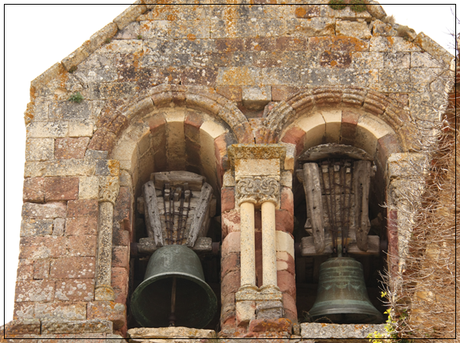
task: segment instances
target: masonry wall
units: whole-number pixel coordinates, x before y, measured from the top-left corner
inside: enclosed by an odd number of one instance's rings
[[[390,180],[401,178],[396,164],[405,162],[406,154],[431,143],[428,129],[423,135],[416,123],[422,121],[435,124],[446,103],[453,76],[452,57],[428,37],[411,31],[401,34],[397,24],[386,23],[386,15],[379,5],[367,5],[367,11],[356,13],[349,8],[334,10],[327,5],[312,5],[305,1],[295,5],[271,4],[207,5],[194,4],[162,5],[139,1],[102,29],[66,58],[32,81],[30,102],[25,113],[27,132],[23,215],[14,319],[8,335],[32,334],[36,337],[80,337],[90,335],[102,338],[115,334],[125,335],[127,329],[126,302],[128,295],[130,242],[135,241],[133,216],[141,166],[144,173],[180,169],[171,162],[178,156],[165,134],[165,125],[185,130],[184,139],[207,133],[208,141],[196,139],[180,153],[185,161],[196,161],[191,156],[199,151],[200,162],[184,164],[186,170],[207,172],[219,194],[222,218],[222,325],[228,325],[237,336],[249,328],[236,328],[232,304],[238,284],[238,240],[230,239],[237,234],[238,219],[232,186],[225,182],[224,173],[229,170],[226,147],[235,143],[250,144],[285,143],[293,153],[291,173],[282,189],[281,205],[277,212],[277,230],[292,240],[293,218],[292,180],[295,160],[305,149],[316,144],[334,142],[359,146],[375,157],[382,180],[389,182],[380,190],[387,193]],[[296,321],[293,256],[284,251],[277,255],[286,318]],[[111,218],[110,236],[101,235],[101,220]],[[172,119],[162,108],[174,113],[199,113]],[[68,99],[79,91],[84,100],[78,104]],[[108,286],[106,295],[96,295],[98,285]],[[403,249],[401,241],[395,240],[391,249]],[[147,148],[150,155],[142,160]],[[101,236],[106,238],[104,251]]]

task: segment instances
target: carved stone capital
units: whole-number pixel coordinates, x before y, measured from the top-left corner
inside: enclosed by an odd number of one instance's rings
[[[250,177],[242,177],[237,180],[236,187],[236,194],[238,205],[244,202],[250,202],[256,204],[262,204],[263,202],[270,201],[278,204],[279,200],[280,190],[280,186],[279,177],[273,176],[254,176]]]

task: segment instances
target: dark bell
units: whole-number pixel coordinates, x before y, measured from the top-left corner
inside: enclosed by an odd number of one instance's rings
[[[204,328],[213,318],[217,309],[217,299],[211,288],[204,280],[204,275],[199,257],[189,247],[182,245],[168,245],[157,250],[151,257],[147,266],[144,281],[137,287],[132,296],[131,303],[131,310],[138,324],[144,327],[154,327],[181,326],[196,328]]]
[[[338,257],[329,259],[320,266],[318,289],[317,298],[312,308],[309,312],[310,317],[315,321],[320,322],[347,323],[380,323],[384,320],[382,314],[373,306],[368,297],[361,263],[350,257]]]

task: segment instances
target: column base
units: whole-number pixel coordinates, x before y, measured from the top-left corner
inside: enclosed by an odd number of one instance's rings
[[[282,293],[277,286],[271,285],[267,285],[260,288],[260,289],[252,285],[243,285],[235,295],[236,305],[236,320],[238,326],[247,325],[251,320],[258,319],[276,319],[284,317],[284,310],[282,300]]]
[[[99,285],[101,286],[97,286],[95,290],[95,300],[99,301],[102,300],[106,300],[113,301],[115,298],[114,292],[112,287],[107,285]]]

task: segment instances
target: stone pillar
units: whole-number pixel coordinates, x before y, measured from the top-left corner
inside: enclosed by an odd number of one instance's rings
[[[100,160],[96,168],[96,172],[98,175],[99,193],[98,197],[99,205],[98,235],[97,246],[96,274],[95,277],[95,300],[106,300],[113,301],[115,297],[113,289],[111,285],[112,253],[113,219],[113,209],[119,190],[119,164],[112,160]]]
[[[256,283],[255,272],[255,251],[254,222],[254,204],[250,202],[244,202],[240,204],[240,215],[241,221],[240,225],[241,235],[240,247],[241,251],[240,259],[241,263],[241,286],[242,288],[250,286],[255,287]]]
[[[280,203],[280,184],[282,165],[285,159],[286,149],[281,145],[273,145],[234,145],[228,150],[235,177],[235,199],[239,207],[241,221],[240,225],[241,235],[240,245],[241,259],[241,286],[235,295],[236,305],[236,320],[239,325],[244,325],[255,319],[276,319],[284,316],[282,291],[277,287],[276,222],[276,210]],[[256,284],[254,221],[254,212],[256,208],[261,208],[262,216],[262,287],[258,288]]]
[[[274,286],[277,286],[277,276],[276,253],[276,244],[275,233],[276,229],[275,208],[276,204],[270,201],[262,202],[261,208],[262,212],[262,257],[263,279],[263,288]]]

